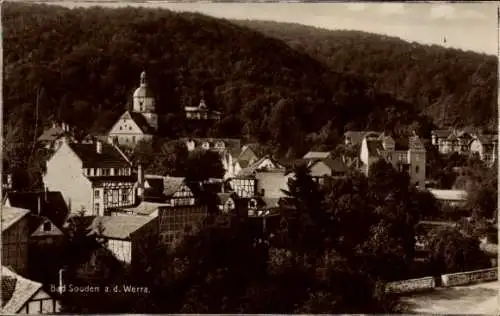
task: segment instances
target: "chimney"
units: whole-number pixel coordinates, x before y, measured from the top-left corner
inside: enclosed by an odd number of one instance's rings
[[[102,142],[98,140],[96,142],[96,151],[98,154],[102,154]]]
[[[48,202],[48,188],[46,187],[44,187],[44,198],[45,202]]]
[[[41,216],[39,215],[41,215],[42,202],[42,198],[41,194],[38,194],[37,197],[37,215]]]
[[[143,168],[141,163],[139,163],[138,166],[138,194],[141,198],[143,196],[144,192],[144,177]]]

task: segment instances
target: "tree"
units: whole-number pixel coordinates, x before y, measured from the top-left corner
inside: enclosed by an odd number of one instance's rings
[[[292,172],[293,176],[288,181],[288,190],[283,190],[286,196],[283,200],[282,215],[282,220],[284,225],[281,237],[290,249],[293,249],[296,254],[303,254],[309,252],[313,253],[320,252],[325,249],[325,243],[328,232],[328,221],[326,218],[323,205],[323,195],[318,185],[312,178],[308,167],[304,164],[300,164],[295,166]]]
[[[434,275],[438,275],[446,273],[452,273],[480,269],[489,267],[489,260],[485,254],[479,249],[479,240],[474,237],[468,237],[464,235],[456,228],[442,227],[433,230],[428,233],[428,247],[430,250],[429,258],[434,270]]]

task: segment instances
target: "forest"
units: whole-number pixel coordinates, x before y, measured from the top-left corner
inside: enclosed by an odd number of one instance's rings
[[[411,43],[394,37],[357,31],[335,30],[328,30],[298,24],[267,21],[235,21],[237,24],[252,28],[269,36],[282,40],[295,50],[306,53],[327,65],[330,70],[345,73],[354,73],[359,75],[378,91],[388,93],[398,99],[411,103],[416,110],[430,116],[435,124],[441,127],[465,126],[484,127],[497,131],[497,60],[495,56],[432,45],[422,45],[415,42]]]
[[[137,87],[140,71],[147,70],[150,85],[157,99],[157,110],[161,115],[161,136],[172,138],[185,134],[182,107],[188,104],[198,104],[200,93],[204,94],[208,107],[223,111],[223,119],[206,132],[212,136],[238,137],[277,146],[283,154],[299,155],[314,145],[333,145],[345,129],[385,129],[398,133],[417,128],[423,133],[432,127],[432,120],[418,111],[411,103],[400,100],[371,86],[364,74],[332,70],[323,62],[289,46],[284,42],[230,22],[193,13],[174,13],[167,10],[153,10],[138,8],[110,9],[97,7],[86,9],[70,9],[52,6],[9,3],[4,6],[4,102],[6,133],[16,127],[21,130],[14,136],[22,143],[31,142],[52,119],[63,120],[86,132],[105,133],[130,102],[131,92]]]

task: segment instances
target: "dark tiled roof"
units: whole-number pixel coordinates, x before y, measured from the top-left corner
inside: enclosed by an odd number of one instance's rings
[[[101,223],[103,228],[102,237],[105,237],[115,239],[129,239],[131,235],[148,223],[155,219],[155,218],[147,216],[125,215],[118,215],[114,216],[102,216],[96,217],[90,226],[91,233],[99,233],[97,231],[99,223]]]
[[[484,134],[480,135],[479,134],[478,138],[482,144],[494,144],[492,143],[498,142],[498,135]]]
[[[217,193],[218,204],[219,203],[221,205],[225,203],[230,199],[228,198],[232,198],[233,194],[234,193]]]
[[[65,135],[65,134],[64,130],[60,127],[59,126],[55,126],[48,129],[43,132],[42,135],[39,136],[38,141],[54,141],[61,137]]]
[[[431,134],[437,136],[439,138],[445,138],[449,136],[452,132],[449,130],[433,130],[432,132],[431,130]]]
[[[347,172],[348,170],[348,168],[340,157],[338,157],[333,159],[331,158],[324,159],[323,161],[332,171],[333,172]]]
[[[369,156],[377,156],[379,155],[379,151],[383,151],[384,150],[383,145],[381,140],[367,140],[367,145]]]
[[[409,138],[401,137],[399,137],[395,139],[395,150],[400,151],[404,151],[409,149]]]
[[[40,196],[41,211],[40,215],[48,218],[57,226],[62,227],[69,213],[69,210],[61,193],[57,191],[53,192],[10,192],[7,194],[7,198],[11,206],[30,210],[34,214],[38,214],[38,199]]]
[[[131,118],[139,127],[143,133],[148,134],[155,134],[156,132],[154,128],[149,125],[149,124],[143,115],[139,113],[133,112],[129,112]]]
[[[7,302],[11,299],[14,293],[16,285],[17,279],[13,277],[9,276],[2,276],[1,280],[2,290],[1,296],[2,300],[2,305],[1,307],[5,306]]]
[[[30,218],[29,227],[30,236],[32,237],[49,236],[62,236],[63,234],[61,230],[51,221],[47,218],[42,216],[31,214]],[[38,230],[44,223],[48,222],[51,224],[51,228],[49,231],[39,230]]]
[[[98,168],[107,167],[111,168],[116,167],[130,167],[130,163],[126,159],[121,152],[117,147],[107,143],[101,141],[102,147],[102,152],[99,154],[96,149],[96,143],[70,143],[69,146],[77,155],[81,159],[83,163],[83,168]]]
[[[361,143],[364,137],[368,134],[373,133],[379,135],[377,134],[381,134],[380,132],[368,131],[347,131],[343,134],[345,138],[349,138],[351,141],[351,145],[356,145]]]
[[[150,187],[145,193],[148,195],[155,196],[170,197],[178,191],[181,187],[181,186],[185,184],[185,177],[166,177],[162,176],[146,175],[144,180],[147,181]]]
[[[2,265],[1,275],[3,280],[5,277],[13,278],[16,280],[14,289],[9,301],[1,304],[6,304],[2,308],[1,312],[6,315],[11,314],[17,314],[22,307],[42,288],[42,284],[22,277],[18,275],[6,267]],[[4,285],[2,280],[2,289]],[[10,286],[13,284],[11,282]],[[10,288],[7,289],[10,291]]]

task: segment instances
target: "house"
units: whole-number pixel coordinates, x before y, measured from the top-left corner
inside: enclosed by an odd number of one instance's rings
[[[332,154],[329,152],[318,152],[310,151],[304,155],[302,159],[309,160],[323,160],[329,158],[331,158]]]
[[[310,175],[319,182],[322,182],[326,177],[337,178],[345,177],[350,169],[348,167],[340,157],[335,158],[331,158],[312,160],[307,164],[310,170]]]
[[[124,263],[132,265],[143,255],[142,250],[151,242],[157,240],[158,234],[158,225],[157,218],[146,216],[124,215],[119,215],[115,216],[99,216],[95,218],[90,227],[89,235],[95,235],[100,241],[104,243],[106,248],[119,260]]]
[[[72,133],[70,126],[64,122],[60,124],[56,122],[54,122],[51,127],[43,131],[43,132],[37,139],[39,143],[47,149],[53,151],[57,150],[61,146],[63,142],[63,137],[71,137]]]
[[[216,121],[220,120],[221,116],[221,112],[214,110],[209,110],[202,95],[198,106],[186,106],[184,107],[185,115],[186,119],[191,120],[212,120]]]
[[[2,265],[8,266],[18,273],[23,275],[27,272],[28,260],[29,221],[29,210],[12,207],[2,207],[1,212],[2,245]]]
[[[440,202],[445,203],[451,206],[463,206],[466,204],[467,200],[467,191],[463,190],[444,190],[432,189],[428,189],[430,193],[434,196],[436,200]]]
[[[137,177],[132,171],[132,164],[122,151],[115,145],[96,140],[81,142],[64,142],[48,161],[43,180],[47,190],[61,191],[71,212],[77,213],[83,208],[86,215],[103,215],[108,208],[131,206],[135,204]]]
[[[187,235],[194,233],[199,225],[208,217],[208,209],[206,205],[182,205],[177,203],[176,206],[171,206],[159,207],[158,215],[160,242],[161,243],[168,246],[175,246]]]
[[[470,149],[471,142],[474,140],[475,136],[473,133],[463,130],[450,129],[446,130],[435,130],[431,131],[431,141],[432,145],[438,147],[438,151],[443,154],[454,153],[464,154],[469,153]]]
[[[383,159],[392,164],[397,169],[408,173],[412,183],[419,187],[425,187],[426,150],[420,138],[416,135],[411,136],[406,140],[399,139],[397,143],[391,136],[385,134],[369,133],[362,140],[360,156],[360,160],[363,164],[362,171],[369,176],[370,168],[378,159]]]
[[[367,131],[346,131],[344,134],[344,144],[350,146],[355,147],[360,146],[364,138],[368,135],[374,135],[372,134],[379,135],[383,133],[381,132]]]
[[[16,314],[52,314],[60,312],[61,306],[58,300],[51,296],[51,294],[44,290],[42,284],[25,278],[16,273],[3,265],[2,265],[1,269],[2,296],[1,313],[5,315]]]
[[[144,192],[143,201],[160,202],[164,203],[168,206],[189,205],[195,205],[195,197],[189,186],[188,186],[184,177],[175,177],[151,175],[145,175]]]
[[[497,149],[498,141],[498,135],[491,135],[484,134],[476,136],[478,137],[472,141],[470,145],[470,150],[471,154],[476,155],[483,161],[488,165],[492,165],[496,160],[498,155],[497,153],[498,147]]]
[[[223,166],[226,171],[224,177],[226,179],[233,177],[237,172],[235,165],[237,158],[241,152],[241,139],[221,138],[181,138],[181,141],[184,141],[189,151],[192,151],[197,149],[204,150],[210,150],[219,153],[221,160]]]
[[[133,104],[132,109],[125,112],[110,129],[107,135],[119,144],[128,147],[133,147],[142,140],[146,141],[151,140],[158,130],[158,115],[156,114],[155,103],[155,98],[149,87],[147,82],[146,73],[142,72],[140,76],[140,84],[133,94]]]
[[[69,215],[69,210],[64,199],[61,192],[48,191],[46,190],[39,192],[23,192],[13,191],[6,194],[3,205],[9,207],[16,207],[30,210],[31,214],[46,218],[51,222],[58,227],[62,227]]]
[[[258,195],[262,196],[278,198],[283,196],[282,189],[288,189],[288,180],[291,175],[286,175],[287,167],[270,156],[265,156],[252,164],[241,170],[234,178],[230,180],[230,184],[234,192],[240,197],[252,197]]]

